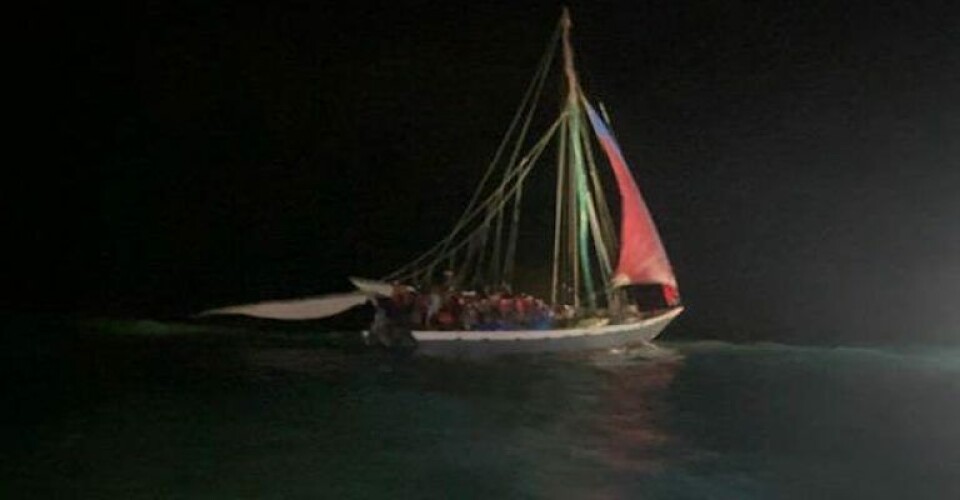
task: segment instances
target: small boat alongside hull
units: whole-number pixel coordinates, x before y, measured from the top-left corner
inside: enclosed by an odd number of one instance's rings
[[[429,356],[448,357],[478,357],[520,353],[586,351],[608,349],[647,344],[659,335],[668,324],[682,312],[682,306],[668,310],[660,315],[638,321],[633,323],[553,330],[471,331],[412,331],[419,344],[417,353]]]

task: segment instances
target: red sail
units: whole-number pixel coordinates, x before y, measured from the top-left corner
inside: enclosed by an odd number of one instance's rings
[[[619,261],[612,280],[613,286],[622,286],[630,284],[660,284],[671,288],[675,294],[678,286],[662,243],[647,207],[623,157],[619,147],[603,121],[589,103],[585,103],[589,118],[614,172],[621,197],[621,228]]]

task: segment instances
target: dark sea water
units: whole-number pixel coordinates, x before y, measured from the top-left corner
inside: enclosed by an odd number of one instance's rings
[[[478,360],[396,359],[362,350],[351,336],[282,331],[246,331],[145,322],[105,322],[72,326],[10,322],[3,333],[4,418],[0,498],[251,498],[570,498],[575,499],[960,498],[960,349],[953,347],[803,347],[769,344],[740,345],[717,342],[662,343],[660,349],[573,356],[532,356]]]

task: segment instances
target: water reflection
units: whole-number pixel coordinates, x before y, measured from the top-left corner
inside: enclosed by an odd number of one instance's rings
[[[618,365],[609,366],[603,369],[604,381],[595,414],[595,425],[601,445],[599,450],[604,466],[616,471],[645,474],[656,473],[663,467],[670,448],[675,440],[666,427],[668,399],[666,394],[682,364],[682,358],[671,356],[654,358],[626,358]]]
[[[574,411],[563,411],[555,406],[561,422],[547,435],[553,446],[537,448],[528,446],[526,452],[536,455],[531,476],[535,481],[535,491],[548,497],[567,498],[635,498],[642,492],[649,493],[649,480],[654,479],[664,470],[676,465],[678,439],[666,424],[670,416],[669,388],[683,364],[683,359],[667,351],[641,352],[595,354],[574,367],[566,366],[565,373],[578,372],[582,375],[569,383],[556,385],[553,390],[559,399],[575,397],[578,405]]]
[[[926,355],[872,350],[702,343],[675,346],[685,357],[662,350],[571,356],[525,356],[476,361],[424,359],[397,360],[360,351],[317,348],[315,343],[287,340],[237,340],[173,338],[138,340],[99,337],[62,343],[35,372],[9,370],[20,379],[20,414],[7,431],[7,459],[0,464],[0,497],[55,498],[68,491],[85,498],[376,498],[392,496],[419,498],[905,498],[956,498],[958,454],[956,351]]]
[[[424,393],[436,392],[466,404],[467,423],[436,419],[432,422],[446,426],[448,444],[464,450],[476,464],[491,460],[501,474],[513,476],[513,494],[552,498],[632,498],[642,491],[650,491],[645,483],[682,459],[679,440],[667,424],[672,414],[670,392],[675,377],[683,367],[683,358],[667,349],[568,356],[517,357],[480,362],[420,361],[405,374],[411,378],[400,385]],[[468,464],[462,472],[475,473]]]
[[[93,464],[77,479],[80,490],[114,494],[134,480],[146,491],[170,491],[187,495],[212,489],[224,493],[256,491],[279,482],[290,496],[315,497],[320,492],[337,492],[340,498],[386,495],[390,492],[408,492],[415,497],[496,498],[632,498],[648,489],[643,483],[668,468],[676,441],[665,424],[670,412],[669,389],[683,361],[665,352],[626,352],[586,356],[524,356],[475,361],[417,358],[399,361],[388,357],[285,345],[259,345],[239,350],[238,364],[222,364],[190,380],[196,383],[174,386],[156,378],[146,390],[117,397],[115,403],[68,425],[79,433],[68,449],[59,446],[51,433],[50,452],[79,471],[82,464]],[[184,470],[197,477],[233,477],[230,483],[184,482],[179,475]],[[119,421],[132,423],[119,433],[114,423]],[[136,453],[144,458],[137,463],[125,458]],[[152,476],[154,469],[169,472]]]

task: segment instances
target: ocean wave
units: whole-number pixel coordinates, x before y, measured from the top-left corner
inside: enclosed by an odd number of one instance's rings
[[[960,371],[960,346],[915,345],[851,346],[794,345],[769,342],[747,343],[733,343],[711,340],[707,341],[678,342],[665,344],[684,355],[708,354],[719,354],[753,356],[782,361],[816,362],[873,363],[896,364],[918,368],[928,368]]]

